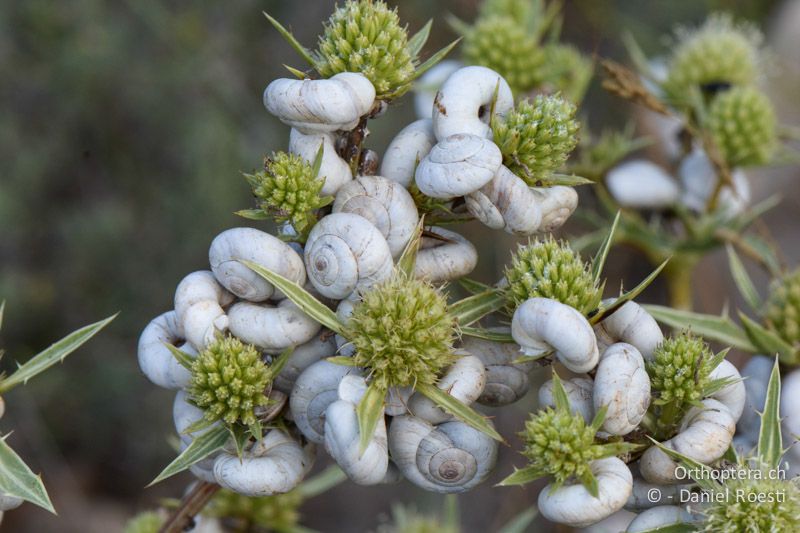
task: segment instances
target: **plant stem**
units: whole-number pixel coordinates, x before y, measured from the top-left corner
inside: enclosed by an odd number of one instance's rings
[[[192,525],[194,517],[202,510],[220,488],[217,484],[202,481],[197,483],[194,487],[181,501],[180,505],[170,516],[164,524],[159,530],[159,533],[180,533],[186,530]]]
[[[668,286],[670,303],[673,308],[681,310],[692,310],[693,306],[692,275],[696,261],[696,259],[685,257],[673,257],[673,259],[668,263],[663,272]]]

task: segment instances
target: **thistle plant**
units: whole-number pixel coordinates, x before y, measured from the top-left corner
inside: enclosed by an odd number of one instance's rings
[[[800,268],[795,270],[772,282],[764,313],[765,326],[796,350],[800,350]]]
[[[713,100],[708,110],[706,124],[723,159],[731,167],[762,165],[769,162],[777,146],[776,117],[772,105],[766,96],[754,88],[746,87],[736,87],[717,95]]]
[[[554,172],[561,168],[578,142],[579,123],[575,120],[576,107],[559,96],[545,96],[539,95],[532,101],[523,101],[503,118],[495,120],[492,125],[494,140],[502,152],[504,164],[517,175],[521,177],[531,186],[546,186],[552,183],[551,178]]]

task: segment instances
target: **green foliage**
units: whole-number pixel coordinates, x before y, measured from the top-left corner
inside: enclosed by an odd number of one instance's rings
[[[777,146],[777,121],[772,104],[766,96],[755,88],[747,87],[737,87],[721,93],[714,98],[709,108],[705,126],[708,128],[722,156],[729,166],[741,166],[762,165],[769,162]]]
[[[203,410],[206,422],[211,423],[221,420],[230,426],[239,422],[251,428],[257,424],[256,408],[266,405],[269,401],[265,393],[270,383],[270,374],[267,365],[262,361],[260,351],[251,345],[243,343],[235,337],[221,337],[200,352],[193,362],[191,370],[191,382],[188,390],[193,402]]]
[[[593,62],[572,45],[554,43],[545,45],[541,50],[541,62],[536,77],[539,84],[545,86],[553,92],[559,92],[572,102],[580,102],[583,98],[591,80],[594,68]]]
[[[134,516],[125,524],[124,533],[156,533],[159,531],[165,520],[165,516],[163,514],[156,511],[145,511]]]
[[[228,490],[224,489],[216,494],[203,513],[208,516],[224,519],[242,527],[257,528],[280,532],[297,531],[300,516],[299,508],[303,501],[303,497],[300,491],[294,490],[287,493],[260,497],[247,497]]]
[[[765,310],[765,323],[767,328],[776,334],[795,349],[800,349],[800,269],[796,269],[783,277],[772,282]]]
[[[559,96],[537,95],[532,102],[525,99],[504,117],[494,120],[492,126],[495,142],[502,151],[504,164],[531,186],[548,186],[551,174],[563,166],[578,141],[579,124],[575,119],[576,107]]]
[[[567,242],[556,240],[551,236],[542,241],[537,240],[524,246],[520,246],[512,258],[510,266],[504,272],[509,285],[506,291],[512,310],[529,298],[539,297],[553,299],[570,306],[576,309],[585,315],[597,308],[602,297],[602,287],[597,284],[591,270],[591,265],[582,260],[579,253],[573,251]]]
[[[368,368],[374,383],[384,390],[391,386],[407,386],[419,383],[428,384],[435,383],[441,371],[454,362],[453,344],[456,332],[454,320],[448,312],[447,302],[444,294],[426,282],[399,274],[363,292],[362,299],[355,307],[343,335],[353,344],[355,349],[354,360],[357,366]]]
[[[759,49],[763,36],[750,24],[736,24],[730,16],[723,14],[717,14],[709,17],[701,27],[692,30],[682,29],[677,32],[677,44],[669,61],[668,76],[664,84],[667,94],[677,102],[685,101],[692,92],[702,88],[706,84],[747,85],[753,83],[759,75]]]
[[[288,222],[300,236],[306,235],[317,220],[315,211],[331,202],[332,197],[321,197],[320,193],[326,179],[316,175],[311,165],[298,155],[278,151],[265,161],[264,170],[245,176],[251,187],[260,209],[279,223]]]
[[[26,464],[6,442],[9,435],[0,438],[0,493],[16,497],[32,503],[55,514],[55,510],[42,481],[41,476],[34,474]]]

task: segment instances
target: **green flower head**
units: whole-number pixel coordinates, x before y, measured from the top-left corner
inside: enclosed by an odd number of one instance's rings
[[[244,174],[249,183],[260,209],[279,223],[288,222],[300,236],[306,234],[317,220],[315,211],[331,202],[331,198],[319,196],[326,179],[317,177],[311,165],[298,155],[278,151],[265,161],[264,170],[253,174]]]
[[[409,90],[414,79],[417,59],[409,49],[407,28],[401,25],[396,9],[391,9],[381,0],[347,0],[343,6],[338,6],[325,25],[315,57],[317,71],[325,78],[343,72],[360,72],[373,83],[378,100],[389,100],[401,96]]]
[[[492,125],[494,140],[503,153],[503,162],[510,170],[523,179],[531,186],[547,186],[552,173],[562,167],[578,141],[579,123],[575,120],[576,106],[557,95],[538,95],[532,102],[525,100],[521,102],[503,118],[497,118]]]
[[[157,533],[166,520],[165,515],[156,511],[146,511],[136,515],[127,522],[124,529],[124,533]]]
[[[420,512],[412,506],[392,505],[392,520],[390,523],[382,524],[377,528],[377,533],[458,533],[461,531],[456,524],[449,523],[438,516],[433,514],[425,514]]]
[[[465,63],[487,67],[499,73],[508,83],[514,94],[521,94],[532,90],[538,83],[537,77],[544,58],[536,38],[516,20],[508,16],[495,15],[480,19],[465,33],[462,52]]]
[[[361,301],[355,306],[344,335],[355,347],[354,362],[356,366],[367,368],[371,373],[373,383],[383,389],[393,386],[411,386],[418,383],[431,384],[436,382],[440,373],[457,359],[452,350],[456,333],[455,324],[448,312],[447,302],[444,294],[426,282],[399,274],[363,292]]]
[[[593,74],[594,67],[593,62],[576,48],[570,45],[554,44],[548,44],[542,48],[542,62],[536,75],[537,79],[537,84],[545,87],[551,92],[560,92],[571,102],[580,102],[583,98]]]
[[[708,110],[707,127],[726,162],[731,166],[744,166],[765,164],[769,161],[777,145],[776,117],[772,105],[767,97],[755,88],[747,87],[737,87],[717,95],[713,100]]]
[[[512,258],[511,264],[504,272],[509,285],[507,291],[512,310],[529,298],[539,297],[553,299],[576,309],[585,315],[598,308],[602,295],[602,288],[595,283],[589,264],[583,262],[579,254],[573,251],[568,243],[554,240],[552,236],[542,241],[537,240],[524,246],[520,246]]]
[[[702,27],[692,30],[682,29],[677,32],[677,44],[670,59],[668,74],[664,87],[668,95],[677,101],[685,101],[688,93],[694,88],[702,88],[707,84],[746,85],[753,83],[759,75],[759,49],[762,39],[761,34],[751,25],[734,23],[730,16],[723,14],[711,15]]]
[[[287,493],[258,497],[247,497],[228,490],[223,489],[212,499],[205,511],[208,516],[231,520],[250,525],[251,529],[262,528],[266,531],[292,531],[297,529],[300,518],[299,508],[303,501],[303,497],[300,490],[294,490]]]
[[[269,401],[265,393],[270,383],[268,367],[261,359],[261,353],[252,345],[243,343],[235,337],[220,337],[197,355],[191,366],[191,381],[188,390],[193,402],[204,411],[205,420],[212,423],[220,419],[230,426],[239,422],[247,426],[255,426],[258,422],[255,412],[256,408],[266,405]]]
[[[800,350],[800,268],[781,278],[774,281],[771,286],[765,313],[765,320],[767,327],[796,349]]]
[[[527,23],[541,15],[541,10],[537,3],[530,0],[484,0],[481,4],[479,10],[479,18],[483,18],[493,16],[507,16],[519,21]]]

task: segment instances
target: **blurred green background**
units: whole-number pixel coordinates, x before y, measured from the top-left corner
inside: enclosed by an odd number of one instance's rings
[[[8,351],[2,366],[7,369],[77,327],[121,310],[115,322],[63,365],[10,394],[2,431],[35,471],[42,471],[59,518],[28,505],[6,514],[2,527],[10,531],[117,531],[129,515],[157,504],[160,498],[180,495],[189,478],[183,475],[151,489],[143,488],[174,455],[170,447],[172,394],[150,384],[140,373],[136,361],[137,336],[150,319],[171,307],[174,288],[186,273],[207,267],[207,244],[222,229],[246,223],[232,212],[250,205],[249,190],[240,173],[258,167],[265,152],[287,148],[288,130],[264,111],[260,94],[271,79],[287,75],[281,64],[299,65],[300,61],[261,15],[264,9],[291,27],[301,42],[311,46],[333,6],[332,0],[197,2],[134,0],[6,0],[0,5],[0,298],[8,301],[0,345]],[[621,33],[631,31],[649,54],[664,51],[661,37],[677,23],[698,23],[712,10],[727,9],[769,30],[775,23],[782,1],[575,0],[566,2],[563,38],[590,54],[624,60]],[[393,500],[412,501],[439,509],[441,499],[403,486],[367,489],[345,484],[304,507],[306,525],[322,531],[358,531],[374,528]],[[465,531],[490,531],[533,502],[535,490],[492,490],[490,486],[519,461],[512,449],[503,449],[497,475],[480,488],[460,498]],[[455,38],[443,18],[448,12],[472,21],[476,2],[413,0],[398,2],[401,18],[415,30],[434,17],[434,30],[426,51],[430,53]],[[622,126],[630,112],[624,104],[603,93],[596,78],[582,110],[594,126]],[[499,240],[474,225],[467,231],[483,252],[477,277],[491,282],[507,257],[511,239]],[[407,96],[371,126],[370,146],[382,151],[393,134],[411,119],[413,108]],[[638,280],[649,270],[642,260],[622,251],[614,261],[615,275]],[[503,413],[498,422],[507,436],[516,431],[530,402],[520,402],[515,413]],[[704,289],[711,306],[718,305],[725,280]],[[663,287],[653,287],[649,300],[661,298]],[[795,114],[799,106],[795,96],[785,97]],[[800,253],[796,244],[786,252],[790,258]]]

